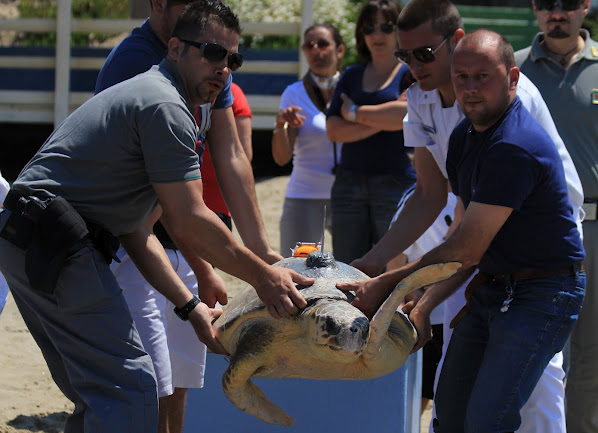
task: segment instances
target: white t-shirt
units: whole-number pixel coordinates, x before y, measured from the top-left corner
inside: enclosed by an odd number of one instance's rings
[[[408,104],[408,112],[404,120],[404,131],[405,145],[415,147],[426,147],[432,154],[444,176],[448,178],[446,170],[446,162],[449,138],[454,128],[464,117],[456,101],[452,107],[443,108],[440,96],[437,90],[429,91],[423,91],[416,82],[407,90]],[[517,90],[517,94],[525,107],[544,128],[553,141],[563,162],[569,197],[576,211],[574,215],[579,215],[579,209],[583,203],[583,192],[582,185],[572,160],[562,140],[557,131],[549,111],[540,93],[536,87],[524,74],[520,74]]]
[[[307,94],[301,80],[287,87],[281,96],[280,108],[283,109],[293,105],[301,107],[299,114],[306,116],[303,126],[299,128],[294,147],[293,168],[287,187],[285,196],[291,198],[316,199],[329,199],[334,177],[332,171],[334,164],[333,143],[326,137],[326,115],[318,110]],[[337,143],[337,160],[340,161],[341,143]]]

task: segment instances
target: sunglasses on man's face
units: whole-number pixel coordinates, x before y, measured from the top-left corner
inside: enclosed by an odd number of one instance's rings
[[[394,24],[389,22],[385,23],[382,23],[379,27],[380,31],[386,34],[389,34],[393,32],[394,28]],[[363,31],[365,35],[369,35],[374,33],[376,30],[376,26],[372,24],[365,24],[363,28]]]
[[[554,10],[558,5],[562,11],[573,11],[579,9],[584,2],[583,0],[535,0],[535,4],[538,11],[546,11],[550,12]]]
[[[220,45],[215,43],[201,43],[179,38],[183,42],[195,47],[203,51],[203,56],[210,62],[215,63],[220,62],[227,57],[229,53],[227,49]],[[243,63],[243,56],[237,52],[231,52],[228,58],[228,68],[232,71],[236,71]]]
[[[331,44],[330,42],[324,39],[320,39],[316,41],[312,40],[306,41],[302,44],[303,49],[310,50],[316,47],[322,50],[323,50],[330,46]]]
[[[423,63],[431,63],[435,61],[435,54],[449,38],[445,38],[434,50],[432,47],[421,47],[411,50],[404,50],[400,49],[395,52],[395,57],[400,61],[408,65],[411,61],[411,55],[420,62]]]

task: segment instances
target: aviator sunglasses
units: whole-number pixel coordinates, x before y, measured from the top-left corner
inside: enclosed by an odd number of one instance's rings
[[[332,44],[328,41],[324,39],[320,39],[316,41],[313,40],[305,41],[302,46],[305,50],[310,50],[316,47],[320,49],[325,49],[331,45]]]
[[[394,24],[389,22],[385,22],[387,23],[382,23],[379,27],[382,32],[386,34],[389,34],[393,32],[394,28]],[[369,35],[375,32],[376,28],[376,26],[372,24],[365,24],[363,27],[363,31],[365,35]]]
[[[582,4],[583,4],[583,0],[535,0],[535,4],[538,11],[552,11],[558,6],[564,11],[573,11],[579,9]]]
[[[202,50],[204,56],[209,62],[216,63],[222,61],[227,55],[229,53],[227,49],[220,45],[215,43],[201,43],[179,38],[183,42]],[[228,68],[232,71],[236,71],[243,63],[243,56],[237,52],[231,52],[228,58]]]
[[[395,53],[395,57],[400,61],[408,65],[411,61],[411,56],[415,57],[419,62],[424,63],[432,63],[435,59],[435,54],[449,38],[445,38],[434,50],[432,47],[421,47],[411,50],[406,50],[398,49]]]

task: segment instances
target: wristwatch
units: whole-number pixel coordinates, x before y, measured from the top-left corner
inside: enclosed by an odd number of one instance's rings
[[[358,107],[358,106],[354,104],[349,108],[347,116],[347,120],[353,123],[357,122],[356,121],[356,110]]]
[[[188,320],[189,313],[201,302],[197,295],[193,295],[193,298],[186,304],[182,307],[181,308],[175,307],[174,310],[175,313],[181,320],[186,321]]]

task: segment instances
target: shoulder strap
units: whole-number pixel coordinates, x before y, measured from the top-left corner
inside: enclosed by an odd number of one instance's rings
[[[320,111],[325,114],[327,110],[326,103],[322,94],[319,88],[316,84],[308,71],[304,76],[302,80],[306,92],[310,99],[318,109]],[[338,166],[337,155],[337,146],[336,142],[333,142],[333,147],[334,165],[332,170],[333,174],[336,172]]]

